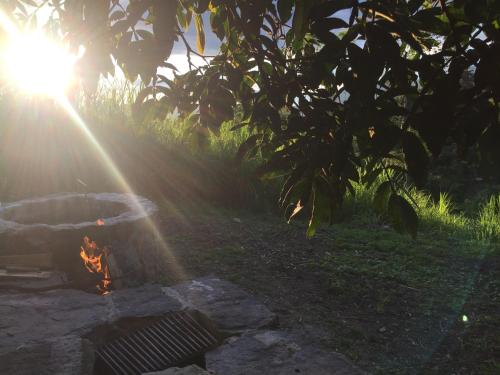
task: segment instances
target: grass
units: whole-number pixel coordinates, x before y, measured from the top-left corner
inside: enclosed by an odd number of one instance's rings
[[[480,208],[478,220],[479,232],[479,237],[485,239],[489,239],[500,240],[500,194],[496,196],[491,196],[489,200]]]
[[[289,225],[272,215],[257,216],[246,212],[229,212],[219,215],[192,217],[183,236],[177,226],[172,232],[176,235],[170,242],[179,260],[192,276],[214,273],[239,284],[256,295],[279,314],[282,327],[292,329],[311,325],[321,328],[324,344],[346,355],[368,371],[379,374],[447,373],[494,374],[499,358],[500,255],[497,243],[475,239],[475,232],[466,232],[463,228],[450,231],[450,218],[437,227],[436,220],[423,224],[416,240],[395,232],[370,210],[359,210],[340,223],[319,230],[314,238],[307,240],[304,234],[305,223],[296,222]]]

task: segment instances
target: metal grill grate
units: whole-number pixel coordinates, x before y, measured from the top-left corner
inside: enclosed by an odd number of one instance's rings
[[[140,329],[127,336],[121,337],[105,345],[96,352],[97,359],[101,361],[106,369],[103,373],[110,373],[118,375],[135,375],[153,371],[157,371],[182,364],[187,364],[218,344],[218,340],[212,329],[207,326],[192,312],[182,312],[169,313],[157,322],[145,328]]]

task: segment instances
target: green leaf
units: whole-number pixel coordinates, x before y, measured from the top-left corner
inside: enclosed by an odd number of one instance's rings
[[[397,145],[401,138],[401,129],[396,126],[384,124],[380,124],[375,126],[375,133],[372,139],[372,152],[376,155],[381,156],[385,156]]]
[[[311,214],[308,226],[306,233],[307,238],[311,238],[315,235],[317,227],[319,226],[320,222],[319,212],[318,212],[321,208],[321,204],[320,200],[319,195],[316,189],[313,189],[312,194],[312,201],[313,205]]]
[[[408,2],[408,6],[410,13],[414,13],[415,12],[421,7],[424,2],[424,0],[411,0]]]
[[[115,11],[110,15],[110,21],[116,21],[125,17],[125,13],[123,11],[119,10]]]
[[[379,214],[384,214],[387,210],[387,206],[389,198],[392,192],[392,187],[390,181],[383,181],[378,187],[374,195],[373,202],[373,206],[375,211]]]
[[[311,215],[306,234],[309,239],[315,234],[318,227],[322,224],[330,224],[332,220],[332,215],[335,199],[336,198],[325,180],[321,177],[316,179],[312,191],[311,199],[312,203],[312,208]]]
[[[311,5],[309,1],[299,0],[296,4],[295,11],[292,23],[292,29],[297,40],[302,40],[307,30],[307,26],[309,17],[309,12]]]
[[[312,16],[316,19],[329,17],[333,14],[343,9],[351,8],[353,4],[353,0],[331,0],[315,6],[312,11]]]
[[[405,155],[405,159],[409,174],[414,181],[416,186],[421,188],[425,185],[427,177],[429,164],[429,156],[422,142],[416,134],[412,132],[406,132],[403,138],[403,151]]]
[[[368,170],[365,175],[362,176],[362,183],[366,185],[367,188],[370,188],[372,185],[377,179],[383,171],[382,168],[373,168],[373,167],[369,169]]]
[[[391,221],[395,230],[401,233],[406,233],[410,234],[415,239],[417,234],[418,228],[418,217],[414,209],[411,204],[407,202],[404,198],[394,193],[390,197],[388,203],[388,214]]]
[[[326,30],[330,30],[349,27],[349,25],[343,20],[339,18],[327,18],[321,20],[315,23],[318,25],[322,28]]]
[[[290,18],[292,13],[292,9],[295,2],[295,0],[278,0],[277,5],[278,12],[280,19],[282,23],[286,23]]]
[[[196,41],[197,45],[197,49],[200,54],[204,54],[205,44],[205,35],[203,25],[203,20],[201,15],[199,14],[195,14],[195,26],[197,35],[197,39]]]
[[[196,12],[197,13],[201,14],[201,13],[205,12],[208,8],[210,1],[211,0],[198,0],[197,5],[195,8]]]
[[[246,155],[257,145],[257,141],[263,136],[260,134],[255,134],[253,135],[252,135],[248,138],[240,145],[236,155],[236,161],[241,162]]]

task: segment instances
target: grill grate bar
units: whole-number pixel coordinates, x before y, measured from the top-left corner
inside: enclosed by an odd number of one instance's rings
[[[170,361],[170,359],[164,355],[160,349],[157,344],[152,342],[148,336],[147,338],[146,332],[137,332],[137,336],[139,336],[143,339],[148,343],[151,350],[150,351],[151,355],[154,356],[159,366],[165,361]]]
[[[106,358],[107,361],[112,364],[114,368],[116,368],[123,374],[130,375],[131,373],[121,362],[116,360],[116,356],[112,355],[111,356],[108,352],[109,349],[105,349],[100,352],[102,357]]]
[[[188,352],[192,351],[196,351],[200,348],[195,346],[194,346],[191,340],[190,339],[189,335],[185,334],[189,332],[179,332],[178,328],[175,323],[174,321],[169,322],[172,323],[167,325],[167,323],[163,321],[159,323],[166,329],[169,330],[173,337],[174,337],[178,340],[179,344],[183,346]]]
[[[188,333],[189,331],[190,335],[186,337],[189,338],[190,342],[196,347],[202,347],[207,344],[205,342],[205,344],[199,340],[198,339],[198,338],[194,336],[190,326],[187,322],[181,320],[180,323],[176,317],[173,317],[173,321],[174,319],[178,325],[184,326],[184,327]]]
[[[213,342],[217,342],[217,339],[201,325],[193,319],[187,314],[179,314],[178,316],[181,320],[188,328],[193,333],[193,337],[197,339],[201,344],[202,346],[207,345],[212,345]],[[201,331],[205,333],[205,335],[196,335],[196,331]]]
[[[171,343],[172,347],[176,349],[180,354],[181,357],[185,356],[189,353],[188,349],[183,346],[178,339],[175,338],[167,328],[160,324],[157,327],[164,335],[167,339],[168,342]]]
[[[157,326],[153,326],[148,332],[154,335],[160,339],[160,341],[164,346],[165,351],[169,353],[172,353],[173,361],[179,360],[182,356],[176,348],[172,345],[164,345],[167,343],[171,343],[170,339],[166,336],[163,333]]]
[[[146,363],[150,363],[154,366],[158,366],[160,364],[155,361],[153,357],[150,353],[151,351],[139,344],[139,340],[134,336],[123,337],[122,341],[126,343],[134,350],[134,354],[137,355],[138,359],[141,359],[141,365],[145,366]]]
[[[206,340],[210,343],[218,342],[218,339],[214,336],[212,332],[205,327],[196,320],[189,314],[184,314],[186,315],[183,315],[187,322],[191,322],[191,325],[193,325],[196,327],[195,332],[198,328],[201,332],[205,333],[199,337],[201,337]]]
[[[140,367],[140,362],[139,364],[133,360],[134,358],[130,353],[127,348],[123,347],[120,342],[116,342],[108,347],[111,354],[112,354],[123,363],[128,366],[133,373],[137,373],[143,371]]]
[[[98,359],[110,373],[117,375],[137,375],[147,372],[162,370],[185,362],[198,356],[218,344],[218,340],[209,328],[204,326],[201,320],[197,319],[193,312],[177,312],[165,315],[162,319],[147,327],[136,331],[129,335],[120,337],[99,349],[96,354]]]

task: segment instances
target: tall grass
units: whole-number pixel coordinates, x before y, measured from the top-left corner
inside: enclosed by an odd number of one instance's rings
[[[169,115],[162,119],[145,116],[139,121],[133,115],[132,107],[139,87],[122,81],[111,84],[105,82],[92,97],[80,97],[78,101],[79,110],[84,113],[93,115],[99,122],[117,124],[124,126],[141,136],[147,136],[169,148],[175,148],[194,155],[201,159],[212,168],[233,180],[228,182],[252,191],[262,199],[265,194],[275,195],[278,188],[275,180],[272,187],[266,187],[264,183],[257,182],[252,174],[252,169],[259,160],[244,163],[236,168],[234,164],[234,156],[239,147],[251,134],[247,127],[231,130],[234,124],[230,121],[223,123],[218,134],[207,131],[201,132],[188,120],[181,120],[178,116]],[[403,194],[409,194],[421,219],[421,227],[463,235],[485,241],[496,241],[500,239],[500,195],[493,196],[485,203],[476,205],[480,208],[474,212],[462,211],[454,205],[450,196],[443,191],[435,201],[430,194],[408,187]],[[345,209],[349,214],[358,213],[364,215],[371,210],[371,203],[380,179],[368,187],[362,184],[354,184],[354,195],[348,194],[345,203]],[[243,196],[249,196],[246,192]]]
[[[445,192],[439,193],[439,199],[435,200],[428,193],[410,187],[399,193],[404,195],[408,194],[419,216],[421,230],[442,232],[465,239],[492,242],[500,241],[500,195],[491,197],[486,203],[476,204],[481,208],[471,214],[461,209],[455,205],[450,195]],[[367,213],[377,216],[372,209],[373,198],[378,186],[384,180],[381,178],[368,187],[362,184],[354,184],[355,195],[348,194],[345,204],[345,208],[350,215],[355,214],[362,215],[366,218]],[[377,219],[384,221],[383,217]]]
[[[481,239],[485,239],[500,240],[500,194],[496,196],[491,196],[489,200],[480,208],[478,218],[477,220],[478,224],[478,234]]]

